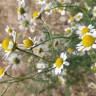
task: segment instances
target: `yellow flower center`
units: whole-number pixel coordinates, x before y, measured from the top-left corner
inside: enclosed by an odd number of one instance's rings
[[[80,19],[82,17],[79,15],[78,14],[77,19]]]
[[[8,29],[8,33],[12,33],[12,29],[9,27]]]
[[[29,48],[34,44],[32,40],[28,38],[28,39],[23,40],[23,43],[26,48]]]
[[[69,54],[73,54],[71,53],[75,50],[72,48],[68,48],[67,51]]]
[[[63,59],[61,58],[57,58],[55,62],[56,67],[59,68],[61,67],[63,63]]]
[[[84,34],[85,34],[89,32],[90,31],[88,27],[84,27],[84,29],[83,27],[81,31],[83,35]]]
[[[66,28],[65,31],[66,32],[70,33],[71,31],[71,29],[70,28]]]
[[[73,22],[74,21],[74,17],[70,16],[69,19],[70,22]]]
[[[19,7],[17,10],[17,13],[22,15],[23,14],[25,13],[25,9],[23,7]]]
[[[40,12],[36,11],[33,13],[33,18],[34,18],[38,17],[39,13]]]
[[[6,51],[11,51],[13,47],[14,43],[13,45],[13,41],[8,38],[5,38],[2,42],[2,48]]]
[[[0,68],[0,76],[2,76],[4,74],[5,70],[4,66],[3,68]]]
[[[93,45],[95,41],[95,38],[93,36],[89,35],[85,35],[82,39],[82,43],[84,47],[89,47]]]

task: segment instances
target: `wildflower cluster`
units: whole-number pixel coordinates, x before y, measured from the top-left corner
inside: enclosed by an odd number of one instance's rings
[[[48,86],[53,84],[58,86],[58,84],[63,82],[64,80],[66,84],[71,85],[75,83],[80,83],[83,81],[84,75],[85,74],[93,73],[95,77],[96,75],[96,25],[94,21],[96,18],[96,6],[90,7],[91,5],[89,6],[87,0],[85,6],[81,7],[80,3],[75,4],[71,4],[71,0],[69,3],[65,0],[33,0],[31,1],[40,9],[36,9],[32,10],[31,17],[29,11],[27,10],[31,9],[27,7],[28,0],[17,0],[18,6],[17,10],[19,26],[19,32],[15,30],[12,26],[7,26],[5,29],[7,36],[2,41],[0,45],[1,49],[3,49],[4,54],[0,60],[0,79],[4,77],[4,75],[6,75],[10,77],[8,74],[12,75],[12,83],[18,81],[22,81],[26,79],[26,78],[31,79],[36,79],[39,83],[39,80],[43,81],[47,81]],[[52,23],[51,18],[48,22],[47,18],[53,16],[53,19],[55,18],[54,15],[57,15],[58,13],[58,19],[55,24],[53,21]],[[60,22],[62,23],[58,23],[58,21]],[[58,27],[59,25],[59,29],[58,31]],[[60,78],[62,78],[61,82]],[[35,71],[35,76],[34,74]]]

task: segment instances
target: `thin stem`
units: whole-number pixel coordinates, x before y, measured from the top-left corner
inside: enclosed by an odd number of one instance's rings
[[[31,55],[38,58],[43,60],[47,62],[51,62],[49,61],[44,58],[34,54],[33,52],[30,52],[26,50],[22,49],[18,47],[15,48],[20,51]]]
[[[69,37],[61,36],[57,36],[50,38],[53,40],[62,38],[61,39],[67,38],[65,39],[69,39]],[[50,41],[51,40],[46,40],[38,44],[33,47],[32,48],[32,49],[39,46],[40,45]]]
[[[43,73],[48,72],[56,68],[53,67],[51,68],[46,68],[42,70],[44,71],[38,72],[37,73],[30,76],[19,77],[15,77],[14,79],[5,80],[0,82],[0,84],[7,83],[11,83],[20,82],[26,80],[31,79],[35,81],[40,81],[34,77],[37,76]],[[43,83],[45,81],[44,79]]]
[[[48,62],[52,62],[44,58],[34,54],[34,53],[27,50],[22,49],[18,47],[16,47],[16,49],[22,52],[29,54],[33,56],[41,59]],[[59,38],[64,38],[69,39],[69,37],[59,36],[55,36],[57,37],[52,37],[51,40],[58,39]],[[36,47],[49,41],[50,41],[50,40],[46,40],[38,44],[33,47],[32,48],[32,49]]]
[[[15,77],[10,75],[6,72],[5,71],[5,75],[9,77],[14,79]]]

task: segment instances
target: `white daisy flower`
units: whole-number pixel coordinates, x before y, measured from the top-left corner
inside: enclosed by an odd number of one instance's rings
[[[84,51],[82,52],[90,50],[92,48],[96,48],[96,43],[95,39],[96,37],[94,36],[92,35],[94,34],[88,33],[83,36],[82,37],[81,41],[78,45],[77,43],[77,47],[78,51]]]
[[[36,38],[35,36],[33,40],[31,37],[29,37],[23,40],[23,46],[21,43],[22,46],[29,49],[35,46],[36,42]],[[20,44],[19,43],[19,45],[20,45]]]
[[[69,63],[66,61],[67,57],[66,53],[62,52],[60,56],[60,57],[57,58],[54,64],[55,69],[55,73],[56,75],[60,74],[62,69],[63,69],[63,65],[69,66]]]
[[[90,33],[93,32],[94,26],[93,26],[90,24],[89,26],[77,25],[78,26],[78,30],[76,32],[80,37],[86,34],[86,33]]]
[[[27,8],[25,7],[20,6],[20,7],[17,8],[18,18],[19,21],[25,20],[28,16],[29,15],[25,12],[27,12]]]
[[[17,72],[17,71],[21,69],[20,66],[21,61],[20,60],[21,56],[16,53],[11,53],[9,57],[7,58],[8,62],[12,65],[12,69],[16,74]]]
[[[12,71],[12,75],[18,76],[22,74],[25,74],[26,70],[25,72],[26,68],[25,66],[24,68],[24,65],[22,61],[21,60],[21,55],[20,55],[16,53],[11,53],[7,59],[7,60],[9,63],[10,64],[11,64]]]
[[[7,24],[7,28],[6,26],[5,30],[9,35],[12,33],[13,29],[9,26]]]
[[[24,20],[27,16],[27,12],[26,14],[27,9],[25,5],[25,0],[17,0],[18,2],[18,6],[17,10],[18,16],[18,20]]]
[[[80,21],[83,17],[83,14],[84,13],[81,12],[77,13],[74,17],[74,18],[76,21]]]
[[[10,63],[11,64],[16,65],[14,64],[19,64],[20,62],[20,55],[16,54],[17,53],[14,53],[10,54],[10,55],[7,59]]]
[[[71,27],[67,27],[66,29],[65,27],[65,32],[70,33],[73,31]]]
[[[11,36],[9,37],[4,38],[4,39],[0,45],[1,49],[2,47],[3,49],[6,54],[4,55],[4,59],[6,59],[13,50],[15,48],[16,44],[16,32],[14,30],[11,34]]]

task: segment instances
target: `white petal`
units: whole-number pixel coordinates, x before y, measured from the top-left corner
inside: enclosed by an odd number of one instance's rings
[[[80,42],[80,43],[75,46],[79,47],[82,46],[82,42]]]
[[[65,61],[64,64],[64,65],[69,66],[70,65],[69,62]]]
[[[56,67],[55,72],[56,76],[57,75],[61,73],[61,69],[57,69]]]
[[[16,32],[14,30],[12,33],[13,41],[16,42]]]
[[[96,49],[96,44],[93,44],[92,48]]]
[[[93,29],[95,27],[90,24],[88,27],[89,29]]]
[[[60,56],[63,60],[66,60],[67,58],[67,54],[63,52],[62,52]]]

